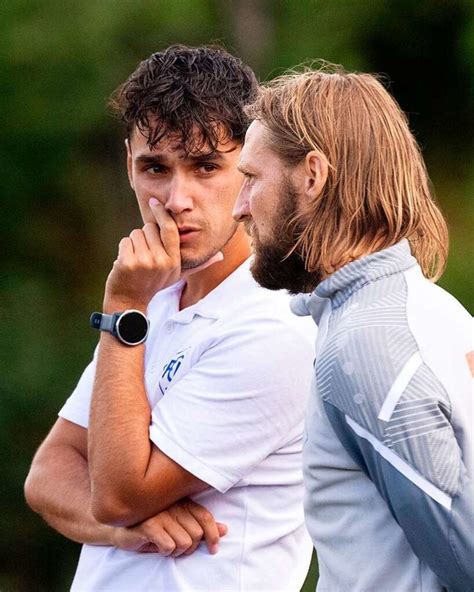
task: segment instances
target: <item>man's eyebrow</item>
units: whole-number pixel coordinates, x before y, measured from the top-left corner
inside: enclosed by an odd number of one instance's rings
[[[189,162],[193,164],[198,162],[217,161],[222,160],[224,157],[222,153],[218,151],[213,151],[206,153],[199,153],[181,157],[184,162]],[[166,165],[166,157],[155,154],[142,154],[135,157],[136,162],[144,164]]]
[[[156,164],[163,165],[165,161],[165,160],[162,156],[158,155],[151,155],[143,154],[136,157],[135,156],[135,161],[140,163],[147,164]]]
[[[221,160],[224,158],[222,152],[216,151],[212,151],[207,153],[203,153],[191,154],[184,158],[185,161],[198,162]]]

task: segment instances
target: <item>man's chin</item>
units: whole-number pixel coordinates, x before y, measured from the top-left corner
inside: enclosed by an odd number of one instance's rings
[[[226,239],[220,242],[219,246],[214,243],[211,249],[200,255],[196,252],[203,248],[202,244],[191,247],[191,245],[181,246],[180,250],[181,258],[181,270],[191,270],[199,266],[204,264],[218,253],[223,251],[223,250],[233,237],[238,227],[239,227],[237,223],[233,223]],[[195,254],[192,253],[192,248],[195,252]]]
[[[197,256],[187,256],[181,252],[181,270],[185,271],[194,269],[204,264],[212,258],[219,251],[214,251],[205,255]]]
[[[206,258],[202,259],[181,259],[181,269],[184,271],[195,269],[209,260],[210,256]]]
[[[256,251],[250,270],[255,280],[263,287],[270,290],[277,290],[286,289],[290,294],[307,293],[313,291],[317,283],[317,279],[315,274],[309,272],[305,269],[303,261],[299,255],[292,253],[287,257],[278,249],[267,246],[264,247],[260,246]]]

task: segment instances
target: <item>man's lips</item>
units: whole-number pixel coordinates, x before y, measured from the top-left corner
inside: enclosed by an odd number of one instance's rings
[[[182,244],[192,239],[200,230],[201,229],[193,227],[185,226],[181,226],[183,227],[178,227],[178,230],[180,239],[180,243]]]
[[[199,229],[199,228],[188,226],[182,226],[177,228],[180,235],[183,234],[190,232],[198,231]]]

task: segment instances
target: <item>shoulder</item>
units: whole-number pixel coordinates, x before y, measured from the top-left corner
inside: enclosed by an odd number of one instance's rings
[[[450,409],[450,399],[445,386],[433,370],[431,359],[420,345],[419,339],[410,324],[408,310],[410,288],[402,272],[369,284],[360,289],[342,305],[334,309],[330,319],[328,337],[317,361],[316,376],[319,390],[324,400],[330,403],[381,437],[387,426],[383,419],[387,420],[396,407],[404,403],[413,404],[429,399],[431,404]],[[436,325],[436,318],[430,322]]]
[[[463,342],[466,347],[471,344],[472,336],[472,317],[456,298],[439,286],[429,281],[418,271],[414,269],[404,274],[407,285],[407,318],[410,329],[418,340],[422,343],[436,337],[437,346],[441,348],[446,339],[450,341],[454,339],[458,342]]]
[[[448,293],[424,278],[419,267],[415,266],[408,270],[366,285],[356,292],[342,305],[334,309],[331,315],[328,337],[318,366],[321,375],[330,374],[336,376],[345,384],[353,385],[357,377],[371,388],[373,398],[377,398],[377,393],[387,392],[400,374],[406,375],[408,370],[423,365],[436,377],[446,390],[453,393],[457,390],[465,391],[470,377],[466,356],[472,347],[472,318],[459,302]]]
[[[216,327],[231,333],[238,333],[242,331],[252,335],[255,339],[266,341],[274,339],[274,345],[294,344],[299,341],[303,346],[314,350],[317,328],[310,317],[298,317],[291,311],[290,304],[293,297],[283,290],[273,291],[261,287],[253,278],[249,270],[245,269],[240,272],[238,280],[234,283],[232,291],[227,295]]]
[[[212,338],[214,346],[219,345],[219,349],[228,348],[236,360],[240,355],[248,362],[254,363],[258,360],[266,366],[275,367],[282,364],[286,365],[296,362],[301,366],[301,372],[312,373],[317,328],[311,318],[296,317],[289,308],[290,299],[287,295],[265,294],[253,294],[232,307],[216,321],[213,327]]]
[[[461,403],[471,399],[471,374],[469,366],[469,355],[473,348],[472,341],[473,320],[467,310],[448,292],[424,278],[419,270],[414,269],[404,274],[407,285],[407,301],[406,312],[408,328],[416,343],[423,361],[432,371],[443,385],[452,401]]]
[[[453,404],[459,404],[449,391],[446,382],[441,380],[413,334],[407,320],[394,302],[393,310],[384,310],[380,316],[366,316],[366,323],[344,319],[335,327],[316,364],[316,381],[319,392],[329,410],[333,425],[340,436],[355,434],[368,441],[379,451],[384,450],[394,454],[449,494],[456,492],[460,463],[460,446],[455,436],[453,416]],[[446,353],[444,366],[449,367],[451,353]],[[457,372],[451,372],[458,382]],[[361,314],[368,311],[362,307]]]
[[[407,271],[403,274],[407,287],[407,307],[410,326],[418,329],[415,319],[415,315],[422,318],[438,327],[439,331],[448,332],[461,331],[461,335],[470,333],[472,317],[455,297],[441,287],[426,279],[422,274],[420,269],[416,267]]]
[[[218,368],[237,384],[260,389],[271,397],[278,393],[283,397],[298,397],[303,400],[308,392],[312,378],[316,335],[316,327],[311,318],[300,318],[292,313],[290,307],[291,296],[283,292],[272,292],[257,285],[253,280],[245,282],[245,290],[239,292],[233,291],[233,297],[226,300],[217,320],[207,330],[208,337],[199,357],[199,367]]]

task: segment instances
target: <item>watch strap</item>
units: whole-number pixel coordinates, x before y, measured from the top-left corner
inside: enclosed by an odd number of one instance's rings
[[[115,334],[115,327],[117,319],[121,313],[107,314],[106,313],[94,312],[90,318],[90,324],[92,327],[102,331],[111,332],[109,333]]]
[[[144,313],[138,310],[133,309],[129,309],[122,312],[118,312],[111,314],[96,312],[92,313],[90,320],[90,326],[101,331],[109,332],[121,342],[126,345],[133,346],[139,345],[145,341],[148,335],[150,325],[148,319]],[[127,330],[127,323],[128,315],[138,315],[145,323],[145,327],[140,327],[145,331],[142,335],[132,328],[131,329],[129,324]],[[125,319],[125,329],[122,325],[122,319]]]

